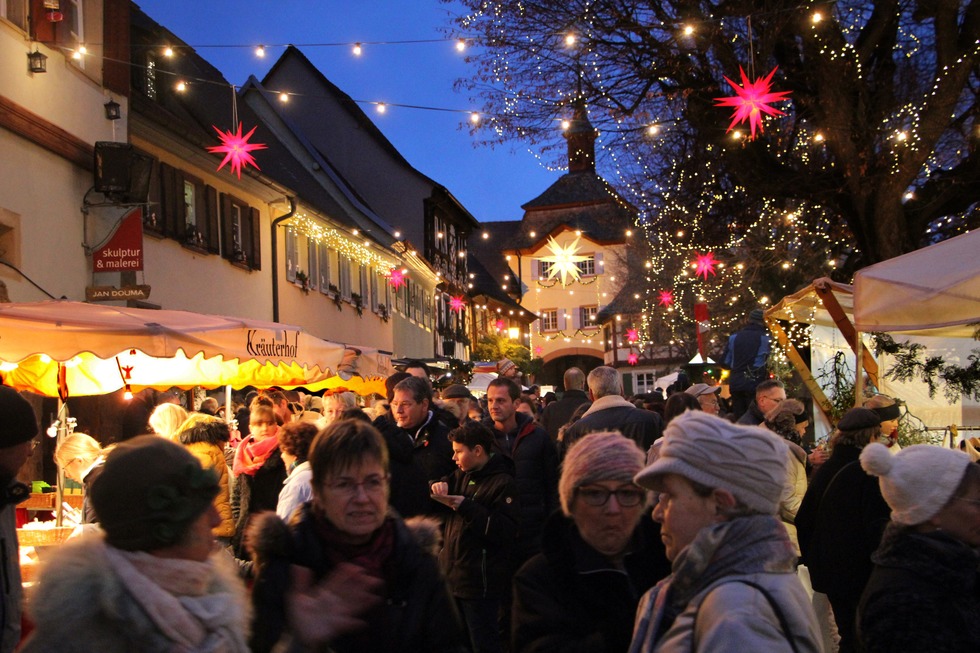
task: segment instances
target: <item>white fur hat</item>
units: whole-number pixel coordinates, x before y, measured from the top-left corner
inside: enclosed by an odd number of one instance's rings
[[[896,454],[892,454],[887,447],[879,443],[871,443],[864,448],[860,456],[861,465],[868,474],[878,476],[882,496],[892,509],[891,521],[908,526],[924,523],[937,514],[950,500],[962,479],[971,460],[965,453],[933,445],[914,445],[906,448]]]
[[[658,491],[663,475],[673,473],[706,486],[727,490],[750,509],[763,514],[776,514],[787,472],[787,446],[781,438],[767,429],[759,427],[738,425],[700,411],[688,411],[670,421],[664,432],[664,440],[658,459],[635,477],[635,484]]]

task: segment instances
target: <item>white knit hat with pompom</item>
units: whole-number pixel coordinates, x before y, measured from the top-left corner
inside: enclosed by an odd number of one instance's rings
[[[860,463],[867,473],[878,477],[882,495],[892,510],[891,521],[908,526],[924,523],[934,516],[949,502],[971,462],[969,456],[961,452],[933,445],[914,445],[906,448],[896,454],[892,454],[887,447],[879,443],[872,443],[865,447],[860,456]]]

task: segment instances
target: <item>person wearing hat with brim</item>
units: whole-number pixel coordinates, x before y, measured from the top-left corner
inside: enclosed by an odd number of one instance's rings
[[[962,452],[931,445],[913,445],[894,455],[882,444],[868,444],[861,453],[860,462],[865,471],[878,477],[881,491],[891,510],[891,520],[872,559],[875,567],[865,588],[858,609],[858,634],[863,650],[869,653],[900,651],[911,653],[945,651],[980,651],[980,467]]]
[[[697,398],[702,410],[708,414],[717,416],[720,411],[720,405],[718,395],[721,389],[721,386],[713,386],[703,383],[697,383],[687,388],[684,392]]]
[[[469,421],[469,412],[472,401],[474,397],[467,387],[461,384],[452,384],[441,391],[441,406],[455,418],[456,422],[453,427],[459,426]]]
[[[880,417],[870,409],[858,407],[848,410],[840,420],[831,438],[831,456],[813,474],[795,519],[803,561],[808,570],[813,590],[826,595],[833,610],[833,618],[840,636],[840,652],[845,653],[857,650],[854,622],[859,599],[872,570],[871,556],[880,543],[890,512],[875,479],[864,473],[858,460],[862,450],[880,437]]]
[[[16,505],[31,496],[29,487],[17,481],[17,475],[32,453],[34,439],[39,431],[37,420],[33,408],[19,393],[10,387],[0,386],[0,483],[4,492],[0,496],[0,561],[3,583],[0,589],[0,653],[11,653],[20,641],[22,604],[22,586],[15,515]]]
[[[217,475],[203,467],[185,447],[156,436],[141,436],[117,445],[107,457],[102,473],[92,487],[92,503],[104,532],[77,538],[52,551],[43,563],[28,606],[36,629],[21,650],[26,653],[99,651],[104,652],[225,651],[229,653],[246,652],[247,601],[244,587],[228,554],[216,546],[212,530],[220,521],[212,501],[219,489]]]
[[[700,411],[688,411],[668,424],[658,459],[635,477],[635,483],[659,494],[652,518],[661,524],[661,535],[673,573],[644,595],[640,603],[630,653],[651,653],[655,651],[822,651],[817,623],[807,594],[796,573],[796,557],[777,513],[786,472],[786,443],[764,428],[740,426]]]

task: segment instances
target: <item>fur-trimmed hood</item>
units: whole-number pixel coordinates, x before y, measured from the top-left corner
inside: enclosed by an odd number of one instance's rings
[[[70,542],[50,553],[51,557],[42,563],[38,581],[30,593],[29,611],[37,628],[21,650],[25,653],[44,653],[56,650],[63,653],[97,652],[102,653],[124,653],[135,650],[145,653],[162,653],[177,650],[175,643],[158,630],[151,619],[133,598],[114,570],[107,555],[107,547],[101,535],[90,535]],[[235,641],[230,646],[200,648],[201,653],[245,653],[250,611],[245,589],[228,554],[222,550],[213,554],[209,560],[214,573],[205,595],[215,610],[235,616],[225,625]]]

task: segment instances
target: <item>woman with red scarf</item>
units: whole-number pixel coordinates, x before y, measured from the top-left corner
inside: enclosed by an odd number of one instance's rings
[[[288,528],[275,515],[263,516],[252,531],[269,549],[257,552],[259,571],[253,588],[254,620],[250,645],[253,652],[306,650],[312,633],[320,645],[337,653],[398,652],[456,653],[465,649],[458,617],[434,558],[418,544],[400,517],[389,509],[389,479],[388,452],[383,438],[373,426],[361,420],[348,419],[332,422],[315,439],[308,454],[312,472],[313,498],[294,513]],[[303,609],[307,603],[317,609]]]
[[[275,510],[283,483],[288,475],[278,447],[277,433],[278,427],[274,410],[266,405],[255,405],[250,412],[249,434],[239,445],[236,451],[232,468],[235,479],[235,490],[232,502],[233,515],[236,522],[236,528],[232,543],[236,557],[246,560],[249,556],[244,547],[243,538],[247,524],[252,515],[265,510]]]

